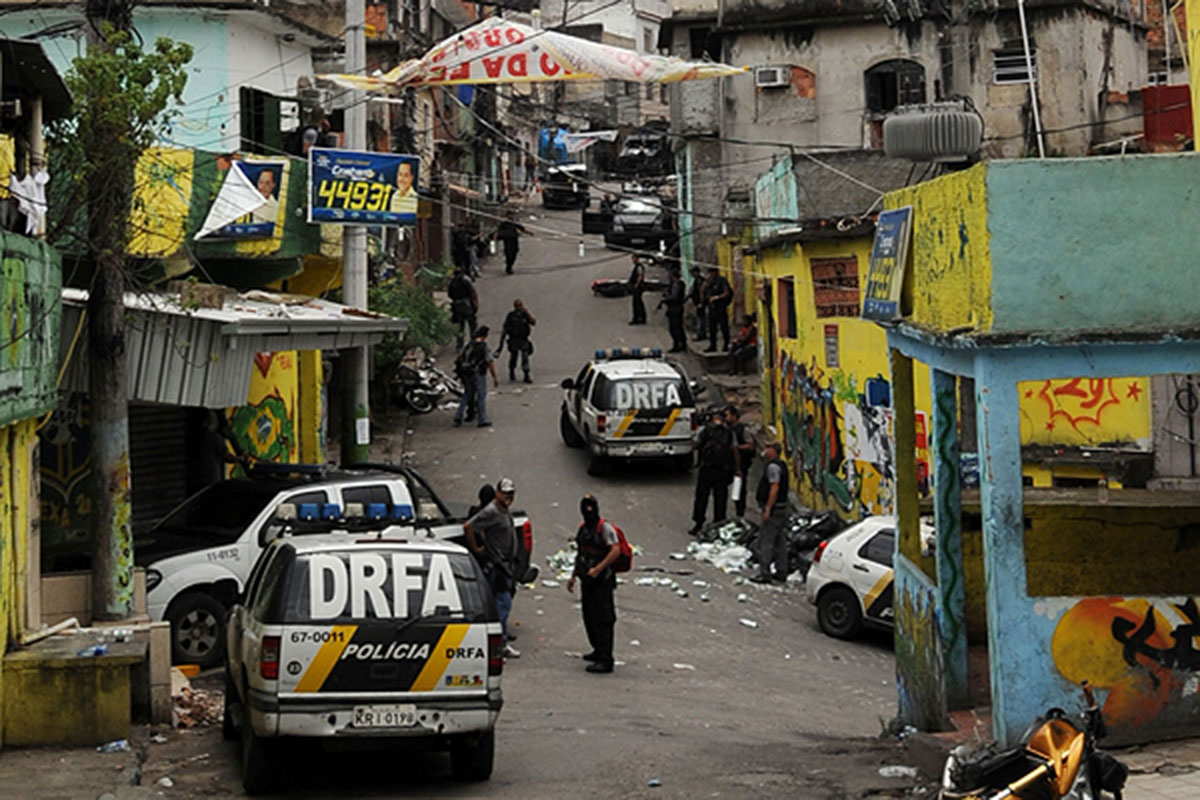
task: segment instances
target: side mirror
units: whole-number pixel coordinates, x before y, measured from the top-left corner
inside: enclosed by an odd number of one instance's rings
[[[566,378],[561,382],[561,386],[563,389],[570,390],[575,388],[573,378]]]

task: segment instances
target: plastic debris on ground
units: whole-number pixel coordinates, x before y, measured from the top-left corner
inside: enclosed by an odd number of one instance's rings
[[[917,778],[918,772],[916,767],[901,765],[888,765],[879,768],[878,770],[880,777],[889,778]]]
[[[106,644],[95,644],[81,649],[75,654],[79,657],[92,657],[104,655],[108,652],[108,648]]]
[[[544,579],[541,581],[541,585],[546,588],[559,588],[561,584],[558,581],[550,579]]]
[[[636,639],[632,639],[631,641],[630,639],[630,646],[639,646],[641,645],[640,640]]]
[[[640,577],[634,580],[634,584],[640,586],[651,586],[656,585],[657,581],[652,577]]]
[[[647,785],[649,787],[661,787],[662,783],[660,779],[656,778],[652,778],[648,780]]]
[[[680,553],[674,552],[669,554],[669,558],[673,560],[685,560],[687,556],[685,553]]]
[[[168,737],[164,734],[160,733],[156,733],[150,737],[149,741],[156,744],[163,744],[168,741]]]
[[[738,603],[743,603],[748,602],[749,598],[747,594],[743,593],[739,593],[736,598]]]
[[[707,593],[702,593],[700,596],[700,600],[703,602],[709,602],[711,598],[709,594]]]
[[[739,623],[748,628],[755,629],[759,626],[759,622],[746,618],[739,618]]]
[[[172,713],[174,727],[183,728],[219,724],[222,720],[224,709],[224,698],[221,692],[211,692],[184,687],[179,693],[173,696],[174,707]]]
[[[131,749],[130,745],[127,739],[118,739],[96,747],[97,752],[104,753],[121,752],[125,752]]]
[[[546,561],[549,566],[556,574],[560,580],[564,580],[570,577],[573,572],[576,555],[576,548],[573,540],[566,546],[546,557]]]
[[[174,786],[174,782],[169,776],[164,776],[157,781],[156,785],[163,788],[171,788]]]
[[[710,563],[728,573],[741,571],[747,567],[753,557],[750,547],[755,540],[759,526],[751,521],[739,519],[731,519],[720,522],[709,523],[701,528],[696,537],[697,541],[690,543],[686,551],[697,560]]]
[[[673,667],[678,670],[695,671],[696,669],[695,665],[684,663],[674,663]]]

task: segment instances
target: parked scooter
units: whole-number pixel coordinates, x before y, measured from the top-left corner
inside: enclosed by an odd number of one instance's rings
[[[463,386],[457,378],[446,373],[437,366],[433,359],[427,357],[419,366],[406,363],[400,364],[391,383],[392,400],[402,400],[415,413],[424,414],[433,410],[443,395],[450,394],[457,398],[463,395]]]
[[[1103,717],[1086,680],[1082,685],[1086,706],[1084,712],[1071,716],[1061,709],[1053,708],[1037,720],[1015,748],[1000,750],[993,745],[971,752],[963,745],[951,752],[945,764],[940,799],[947,800],[1099,800],[1103,791],[1120,800],[1128,773],[1127,767],[1111,755],[1097,748],[1097,742],[1107,734]]]

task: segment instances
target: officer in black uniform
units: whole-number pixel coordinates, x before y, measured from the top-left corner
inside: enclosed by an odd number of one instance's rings
[[[737,467],[738,459],[732,432],[725,423],[723,412],[718,410],[710,416],[698,439],[699,463],[693,509],[694,526],[687,533],[693,537],[697,534],[705,521],[710,492],[713,499],[714,520],[718,522],[725,520],[729,486]]]
[[[687,297],[679,266],[674,264],[670,269],[670,281],[664,297],[659,303],[659,307],[666,306],[668,327],[672,340],[672,346],[669,351],[673,353],[686,351],[686,334],[684,326],[684,305]]]

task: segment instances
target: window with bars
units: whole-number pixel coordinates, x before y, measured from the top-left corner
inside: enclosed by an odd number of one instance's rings
[[[860,312],[859,277],[857,259],[854,255],[846,257],[811,259],[811,270],[814,292],[816,317],[858,317]]]
[[[794,278],[788,277],[779,279],[777,292],[778,306],[777,318],[779,327],[779,337],[784,338],[796,338],[798,333],[797,327],[795,293]]]
[[[1026,63],[1024,45],[1019,41],[1008,43],[1003,47],[993,51],[993,84],[1011,84],[1028,82],[1030,78]],[[1038,78],[1037,53],[1032,39],[1030,45],[1030,61],[1033,73],[1033,80]]]
[[[901,59],[893,59],[876,65],[865,72],[866,104],[868,111],[879,113],[890,112],[899,106],[924,103],[926,98],[925,75],[924,67],[918,62]]]

